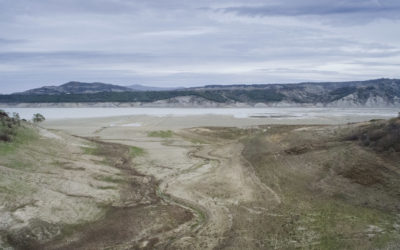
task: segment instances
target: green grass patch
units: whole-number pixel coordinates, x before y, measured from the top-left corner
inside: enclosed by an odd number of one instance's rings
[[[130,154],[133,158],[144,155],[145,154],[145,150],[144,149],[139,147],[131,146],[130,149]]]
[[[311,218],[309,225],[312,228],[321,236],[319,245],[320,249],[336,249],[351,248],[357,246],[357,239],[348,240],[350,235],[364,235],[364,240],[368,239],[366,236],[369,226],[376,226],[381,228],[382,232],[370,232],[375,234],[369,241],[376,246],[383,246],[390,241],[391,237],[389,232],[394,216],[375,209],[357,206],[335,201],[326,201],[324,202],[315,204],[312,212],[307,217]]]
[[[293,242],[297,242],[308,249],[330,250],[331,249],[356,249],[360,245],[364,245],[368,249],[382,248],[385,247],[399,236],[398,232],[393,231],[392,226],[396,219],[394,215],[376,209],[352,205],[336,200],[321,199],[303,203],[299,202],[290,202],[279,208],[279,213],[286,214],[282,222],[285,229],[281,234],[279,238],[280,244],[287,247],[294,247]],[[378,227],[380,231],[373,231],[369,232],[370,227]],[[288,222],[284,220],[290,218]]]
[[[173,132],[170,130],[162,130],[158,131],[152,131],[147,133],[148,137],[154,137],[167,138],[171,138],[173,136]]]
[[[97,179],[97,180],[105,182],[113,183],[117,184],[124,183],[125,181],[124,179],[112,177],[113,176],[100,176],[95,178]]]
[[[0,155],[5,155],[14,152],[19,146],[24,145],[35,140],[39,138],[38,132],[33,128],[22,126],[21,127],[17,127],[13,128],[12,133],[12,141],[8,142],[0,141]]]
[[[206,218],[207,218],[206,214],[202,211],[194,208],[195,207],[191,207],[197,214],[198,215],[198,219],[195,224],[191,225],[191,227],[192,229],[196,227],[205,222]]]

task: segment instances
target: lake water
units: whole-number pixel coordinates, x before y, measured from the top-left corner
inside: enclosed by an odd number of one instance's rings
[[[72,118],[91,118],[100,117],[123,116],[131,116],[144,115],[160,117],[171,116],[213,115],[226,115],[238,118],[248,118],[250,117],[259,118],[263,117],[281,119],[287,118],[296,119],[323,117],[342,117],[355,116],[366,117],[387,118],[396,117],[400,109],[386,108],[388,109],[376,108],[289,108],[5,108],[4,110],[10,113],[15,112],[19,113],[22,118],[31,119],[34,113],[42,113],[48,120]]]

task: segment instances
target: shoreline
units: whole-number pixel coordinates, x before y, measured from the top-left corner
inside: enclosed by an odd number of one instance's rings
[[[19,114],[21,118],[27,119],[31,119],[34,113],[40,113],[46,117],[46,122],[68,122],[68,120],[79,120],[91,123],[90,119],[103,120],[110,122],[107,126],[113,123],[118,124],[121,122],[126,124],[141,123],[141,126],[146,126],[146,122],[142,123],[141,120],[153,120],[152,123],[159,119],[163,120],[167,119],[185,124],[191,124],[192,127],[197,125],[197,120],[201,126],[226,126],[272,124],[341,124],[367,121],[373,119],[388,119],[398,116],[398,109],[390,108],[305,108],[298,107],[294,108],[245,108],[240,108],[6,108],[5,111],[11,114],[15,112]]]

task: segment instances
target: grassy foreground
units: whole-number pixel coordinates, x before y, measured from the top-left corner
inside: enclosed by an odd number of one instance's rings
[[[201,138],[211,145],[218,145],[218,148],[231,148],[240,144],[244,147],[238,154],[242,155],[244,169],[253,169],[256,177],[262,184],[252,191],[254,199],[248,202],[239,202],[230,206],[229,210],[232,215],[232,226],[217,248],[224,249],[360,249],[397,249],[400,244],[400,152],[398,144],[400,118],[387,121],[376,121],[338,126],[267,125],[249,129],[208,127],[192,129],[194,139]],[[218,189],[207,189],[207,193],[217,200],[230,195],[229,190],[217,191],[223,188],[222,181],[218,182]],[[223,157],[233,157],[227,154]],[[230,177],[230,172],[225,173]]]
[[[318,127],[302,130],[294,126],[265,128],[261,133],[243,139],[244,146],[243,155],[251,164],[262,182],[276,190],[282,198],[282,203],[273,208],[269,213],[280,216],[263,216],[254,220],[254,226],[264,233],[263,240],[270,247],[276,249],[393,249],[400,244],[400,222],[399,211],[400,169],[398,164],[400,157],[397,140],[399,119],[394,119],[389,121],[373,122],[366,125],[355,125],[340,129],[331,127]],[[367,144],[365,137],[371,135]]]

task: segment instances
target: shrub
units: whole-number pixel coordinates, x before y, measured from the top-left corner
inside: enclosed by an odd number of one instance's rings
[[[45,119],[45,118],[42,114],[38,113],[37,113],[33,115],[33,119],[32,119],[34,123],[39,123],[44,121]]]
[[[395,118],[388,121],[382,121],[376,122],[368,126],[363,127],[347,136],[346,140],[359,140],[362,145],[370,147],[376,150],[381,152],[386,151],[393,151],[400,152],[400,118]]]
[[[10,142],[14,139],[13,138],[17,133],[17,129],[21,124],[21,122],[20,117],[18,113],[13,113],[13,117],[9,117],[9,116],[5,111],[1,110],[0,111],[0,141],[6,142]]]

